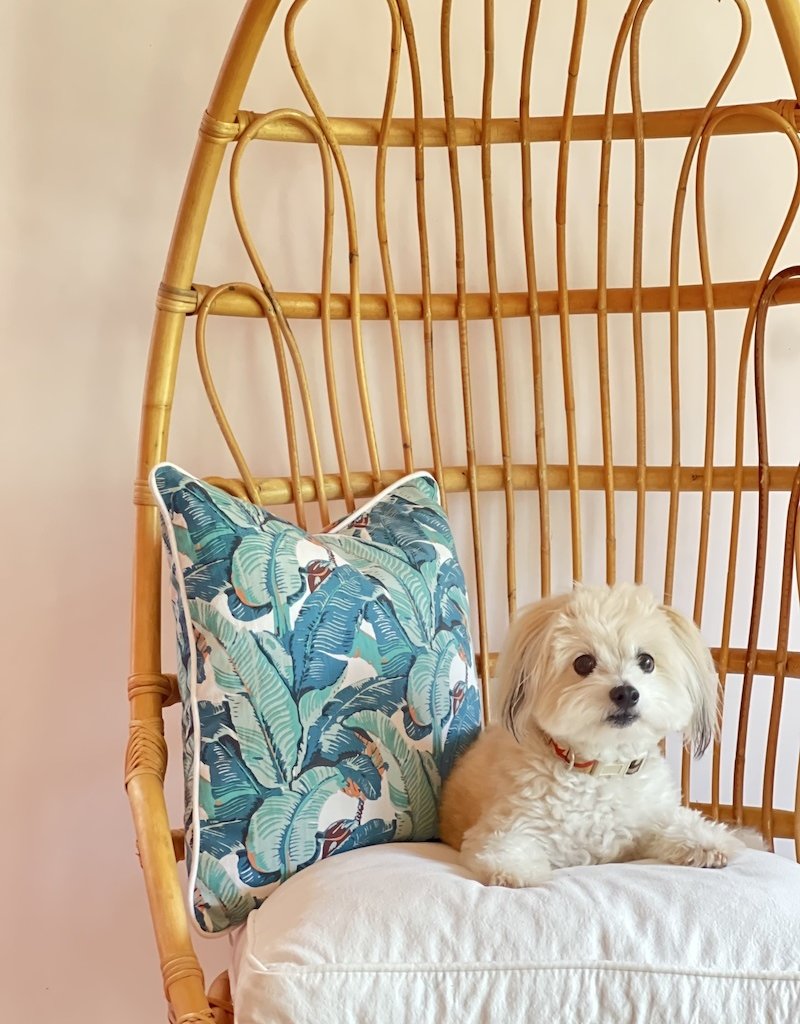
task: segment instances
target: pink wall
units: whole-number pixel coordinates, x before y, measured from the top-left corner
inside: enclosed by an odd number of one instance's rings
[[[9,56],[1,63],[11,115],[6,118],[0,165],[3,380],[0,404],[5,488],[2,512],[4,680],[2,774],[9,799],[0,818],[4,924],[0,962],[3,1015],[6,1020],[129,1023],[164,1019],[158,967],[121,779],[128,713],[124,687],[127,672],[133,476],[140,392],[155,293],[195,132],[239,6],[210,0],[147,0],[122,6],[93,0],[71,5],[29,0],[1,6],[0,31]],[[754,0],[755,40],[736,95],[769,100],[791,92],[759,1]],[[176,426],[177,447],[189,466],[204,472],[222,450],[207,418],[191,410]],[[284,102],[288,77],[261,66],[259,109]],[[211,977],[223,962],[227,942],[200,943]],[[325,60],[328,29],[303,34],[305,52]],[[177,822],[180,818],[179,757],[173,756],[169,793]],[[340,77],[335,83],[337,112],[344,112],[352,82]],[[688,68],[677,67],[670,84],[682,94]],[[653,85],[652,106],[670,79],[667,73]],[[204,273],[212,280],[220,260],[212,252]],[[339,0],[337,10],[356,10],[353,0]],[[673,0],[673,7],[689,10],[691,0]],[[277,231],[289,229],[276,207]],[[698,52],[713,52],[711,33]],[[196,371],[184,364],[182,381]]]

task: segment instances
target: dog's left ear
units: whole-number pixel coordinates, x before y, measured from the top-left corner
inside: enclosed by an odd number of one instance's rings
[[[708,648],[695,624],[669,606],[662,606],[681,654],[681,666],[684,684],[689,692],[694,710],[685,738],[692,744],[695,757],[700,757],[705,751],[717,732],[719,724],[720,692],[719,679]]]
[[[501,651],[496,670],[503,708],[502,719],[505,726],[517,740],[524,738],[530,718],[530,707],[534,699],[536,688],[547,673],[545,639],[554,616],[569,600],[571,594],[561,594],[543,599],[536,603],[520,610],[511,624]]]

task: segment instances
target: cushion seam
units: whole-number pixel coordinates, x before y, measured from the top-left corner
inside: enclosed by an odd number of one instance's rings
[[[423,975],[442,974],[518,973],[546,971],[606,972],[614,974],[640,974],[751,981],[779,981],[800,984],[800,972],[778,971],[760,971],[743,973],[707,968],[687,968],[666,965],[659,967],[643,964],[602,961],[595,963],[565,962],[503,963],[492,965],[470,963],[443,965],[405,963],[391,964],[379,962],[373,964],[265,965],[248,951],[247,958],[253,968],[262,974],[274,977],[289,976],[352,974],[419,974]]]

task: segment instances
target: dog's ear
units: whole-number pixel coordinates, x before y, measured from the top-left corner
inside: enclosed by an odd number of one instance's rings
[[[518,740],[524,735],[529,717],[527,713],[538,681],[546,669],[544,663],[546,653],[544,640],[554,614],[561,609],[570,596],[566,594],[547,598],[520,610],[511,624],[498,659],[496,674],[502,703],[502,722]]]
[[[686,735],[686,740],[693,745],[694,757],[700,757],[716,734],[719,726],[720,694],[719,679],[708,648],[695,624],[669,606],[662,606],[681,654],[680,665],[684,684],[689,692],[694,711]]]

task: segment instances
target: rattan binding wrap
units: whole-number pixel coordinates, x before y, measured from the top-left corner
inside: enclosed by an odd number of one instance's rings
[[[162,671],[160,634],[161,542],[158,513],[145,482],[153,465],[166,457],[178,357],[189,316],[205,390],[237,467],[222,466],[213,482],[252,501],[290,507],[298,523],[331,521],[331,503],[340,499],[347,510],[405,472],[430,467],[451,500],[466,495],[474,579],[475,638],[486,693],[499,636],[491,635],[487,578],[501,570],[486,557],[484,498],[497,495],[508,540],[502,559],[504,606],[513,614],[520,592],[521,499],[531,494],[538,513],[536,589],[545,595],[553,587],[556,519],[567,520],[571,575],[581,578],[589,544],[602,553],[605,579],[616,580],[624,547],[635,579],[644,579],[647,541],[655,525],[649,501],[656,492],[667,496],[662,595],[673,600],[680,517],[692,493],[700,500],[693,589],[695,619],[702,624],[708,590],[711,510],[715,495],[730,495],[729,539],[719,633],[714,651],[723,683],[742,677],[730,802],[724,802],[720,744],[714,747],[707,814],[761,827],[768,839],[791,838],[800,857],[800,776],[794,807],[773,809],[777,755],[787,679],[800,679],[800,653],[788,650],[790,613],[797,599],[796,534],[800,476],[795,464],[770,464],[764,363],[769,308],[800,300],[800,276],[781,249],[800,205],[800,144],[796,135],[798,98],[731,106],[722,102],[747,48],[751,20],[747,0],[724,0],[737,11],[739,30],[729,62],[704,107],[647,112],[641,94],[641,36],[653,0],[630,0],[619,28],[604,95],[591,114],[575,113],[575,98],[585,49],[588,0],[576,0],[561,115],[538,115],[531,86],[542,0],[532,0],[523,35],[518,117],[494,116],[495,62],[509,41],[496,37],[495,3],[483,0],[484,63],[480,109],[457,116],[452,60],[459,7],[442,0],[440,26],[442,117],[429,117],[415,29],[416,0],[385,0],[389,42],[382,110],[373,118],[328,117],[314,90],[312,69],[306,67],[295,29],[315,0],[250,0],[244,8],[199,131],[156,304],[134,488],[136,517],[132,663],[128,689],[131,729],[125,774],[171,1018],[180,1024],[233,1020],[227,977],[218,978],[207,997],[175,865],[181,854],[181,833],[171,832],[162,792],[167,757],[161,710],[178,699],[175,677]],[[783,139],[798,171],[771,252],[749,281],[715,281],[707,247],[705,169],[716,136],[766,133]],[[250,230],[238,178],[248,148],[266,140],[316,148],[323,192],[321,274],[301,291],[276,291]],[[287,437],[286,473],[265,479],[253,473],[216,390],[205,338],[210,322],[226,316],[261,318],[274,354]],[[685,154],[674,198],[668,280],[646,286],[643,275],[646,142],[669,138],[685,140]],[[594,282],[573,287],[567,255],[571,209],[568,182],[576,141],[595,140],[600,163]],[[230,157],[229,191],[237,226],[254,271],[251,281],[202,284],[193,279],[213,192],[225,188],[225,157]],[[703,459],[687,466],[680,461],[685,407],[678,355],[682,313],[693,309],[704,316],[707,366]],[[412,148],[419,289],[401,290],[392,261],[387,166],[391,149]],[[280,10],[287,59],[305,100],[305,109],[258,113],[238,109],[257,55]],[[648,458],[645,316],[658,310],[669,319],[670,458],[655,465]],[[517,151],[522,203],[519,217],[525,261],[516,291],[504,291],[498,267],[497,199],[503,184],[494,164],[498,145]],[[717,463],[717,313],[737,308],[746,314],[735,389],[725,398],[737,417],[733,461]],[[620,139],[632,144],[634,202],[630,286],[611,285],[611,155]],[[375,150],[374,203],[382,291],[363,291],[357,206],[348,165],[348,147]],[[596,323],[599,458],[582,460],[576,416],[576,325],[581,317]],[[430,149],[446,152],[455,263],[452,292],[435,292],[430,246],[435,224],[427,186]],[[622,463],[617,456],[611,367],[611,315],[625,316],[636,399],[631,414],[635,458]],[[548,142],[558,145],[554,212],[555,288],[543,289],[535,223],[536,146]],[[461,451],[449,461],[441,411],[443,382],[437,378],[437,328],[452,323],[458,345]],[[745,804],[745,771],[755,676],[772,679],[761,805]],[[770,501],[785,500],[777,636],[774,646],[760,641]],[[531,457],[516,459],[508,398],[518,374],[509,337],[521,323],[529,338]],[[800,90],[800,7],[796,0],[751,0],[768,7],[795,90]],[[347,321],[362,457],[354,457],[344,421],[342,383],[334,327]],[[748,636],[735,635],[733,619],[742,533],[757,537]],[[316,405],[292,323],[317,320],[326,402]],[[384,322],[388,344],[382,393],[371,388],[365,324]],[[486,267],[486,288],[471,291],[466,270],[469,217],[481,218],[485,249],[468,255]],[[494,367],[491,388],[475,378],[470,331],[485,325]],[[333,291],[334,208],[343,212],[348,266],[346,290]],[[549,325],[557,324],[562,387],[554,406],[544,388]],[[479,152],[483,209],[465,205],[462,160],[471,147]],[[419,322],[423,394],[411,395],[405,322]],[[681,244],[693,211],[701,280],[687,283],[681,277]],[[758,461],[746,458],[746,400],[755,380]],[[483,407],[496,411],[497,453],[487,462],[480,433]],[[594,491],[602,498],[601,537],[587,529],[583,498]],[[634,528],[622,536],[617,519],[619,495],[630,495],[635,505]],[[407,72],[412,116],[395,118],[401,67]],[[382,447],[380,425],[390,404],[398,442],[389,454]],[[623,64],[629,71],[631,111],[614,114]],[[565,457],[554,459],[552,409],[560,406]],[[424,438],[415,433],[414,400],[424,406]],[[758,495],[758,519],[745,522],[748,493]],[[682,777],[687,801],[692,774],[685,758]]]

